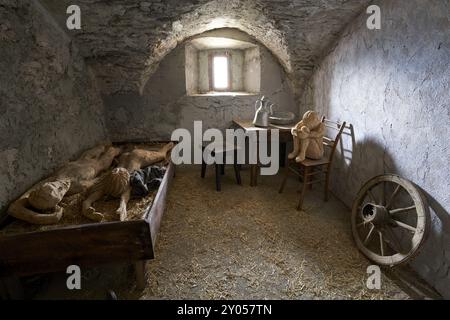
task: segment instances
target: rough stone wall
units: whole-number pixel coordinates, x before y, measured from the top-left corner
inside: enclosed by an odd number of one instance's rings
[[[87,68],[72,42],[39,4],[33,0],[1,0],[0,5],[0,167],[0,210],[5,210],[8,202],[17,197],[33,184],[84,149],[92,146],[106,137],[102,100],[95,86],[95,76]]]
[[[363,14],[347,28],[338,43],[315,71],[301,111],[313,108],[333,119],[349,122],[353,127],[350,135],[345,135],[334,167],[332,190],[350,206],[363,182],[376,175],[384,173],[396,173],[415,182],[427,193],[432,211],[432,228],[431,235],[412,265],[422,276],[446,297],[450,299],[450,172],[448,168],[450,160],[450,143],[449,50],[450,26],[448,18],[449,2],[440,0],[423,1],[419,0],[397,1],[374,1],[381,7],[382,30],[372,31],[366,28],[367,15]]]
[[[194,94],[198,92],[199,85],[198,74],[198,50],[191,45],[186,45],[185,58],[186,68],[185,72],[186,82],[186,90],[188,95]]]
[[[254,112],[254,105],[259,96],[255,95],[221,96],[206,96],[202,95],[192,96],[186,96],[185,67],[185,54],[184,45],[180,45],[177,49],[173,50],[161,63],[158,69],[149,80],[143,94],[129,94],[106,96],[104,98],[107,111],[107,120],[109,131],[113,140],[134,139],[169,139],[173,130],[180,128],[192,129],[194,120],[204,120],[204,129],[211,128],[225,129],[230,126],[233,117],[253,118]],[[298,113],[298,108],[294,100],[287,76],[278,62],[267,49],[261,47],[261,94],[267,95],[273,102],[277,103],[280,109]]]
[[[85,57],[89,60],[96,70],[97,77],[101,80],[103,93],[109,95],[117,93],[142,91],[151,74],[156,70],[159,63],[167,54],[186,39],[209,30],[221,28],[237,28],[252,36],[268,48],[280,62],[285,69],[296,91],[301,91],[304,79],[310,76],[312,69],[324,50],[339,34],[342,30],[371,0],[201,0],[167,0],[161,1],[121,0],[98,1],[88,0],[76,0],[82,11],[82,28],[75,36]],[[57,18],[65,26],[66,7],[74,2],[70,0],[41,0]]]
[[[244,86],[247,92],[259,92],[260,90],[261,67],[260,62],[260,55],[259,48],[251,48],[246,50],[245,49],[244,62]]]

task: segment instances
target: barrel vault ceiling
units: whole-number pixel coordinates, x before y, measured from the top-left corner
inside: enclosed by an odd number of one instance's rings
[[[302,86],[311,74],[314,67],[329,46],[334,43],[346,25],[361,13],[371,0],[182,0],[149,0],[145,1],[127,0],[40,0],[45,7],[66,30],[66,8],[71,4],[77,3],[81,7],[82,30],[67,31],[73,38],[85,59],[94,69],[104,95],[140,91],[163,58],[178,45],[191,37],[213,29],[224,28],[236,28],[250,35],[268,48],[277,58],[287,73],[296,92],[301,91]]]

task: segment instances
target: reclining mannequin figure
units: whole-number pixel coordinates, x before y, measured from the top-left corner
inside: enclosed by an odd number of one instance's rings
[[[101,212],[96,212],[92,205],[96,201],[105,196],[110,196],[120,199],[120,204],[116,212],[120,217],[121,222],[127,220],[127,205],[131,195],[130,176],[132,172],[159,162],[166,160],[174,144],[169,142],[158,151],[152,151],[141,149],[137,149],[123,154],[119,157],[118,166],[110,172],[90,189],[88,196],[83,202],[82,209],[83,214],[90,219],[96,221],[100,221],[105,217]]]
[[[110,167],[114,158],[120,154],[120,149],[107,145],[100,145],[83,153],[79,159],[69,163],[57,171],[56,175],[42,181],[36,185],[9,206],[8,210],[8,214],[18,219],[26,221],[33,224],[39,224],[44,225],[57,223],[61,218],[63,214],[63,209],[58,205],[64,196],[84,192],[89,186],[93,185],[97,176],[103,171]]]

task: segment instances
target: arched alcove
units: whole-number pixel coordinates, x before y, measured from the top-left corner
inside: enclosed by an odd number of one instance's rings
[[[260,95],[265,95],[274,102],[278,110],[289,111],[296,113],[298,109],[288,75],[278,58],[274,56],[268,48],[249,35],[237,29],[225,28],[211,31],[191,37],[171,50],[158,65],[149,77],[145,85],[139,92],[117,93],[110,95],[104,95],[107,122],[113,140],[136,139],[169,139],[173,130],[180,128],[192,129],[194,121],[201,120],[205,128],[213,128],[225,129],[230,127],[233,117],[252,118],[254,114],[254,105]],[[191,45],[190,41],[207,37],[224,37],[250,43],[259,50],[260,76],[260,87],[258,92],[239,94],[209,95],[189,95],[186,86],[186,60],[185,47]]]

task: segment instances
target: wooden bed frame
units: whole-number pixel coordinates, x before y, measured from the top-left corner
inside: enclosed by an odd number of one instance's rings
[[[81,267],[90,267],[110,263],[120,263],[127,262],[135,264],[136,275],[138,287],[142,288],[145,283],[144,267],[145,260],[154,259],[154,250],[162,217],[165,210],[168,190],[175,172],[175,165],[170,162],[153,202],[150,206],[146,208],[142,220],[94,223],[57,228],[51,230],[18,234],[14,235],[0,236],[0,280],[53,272],[64,271],[70,265],[77,265]]]

